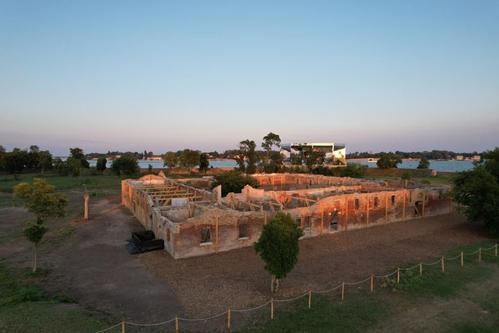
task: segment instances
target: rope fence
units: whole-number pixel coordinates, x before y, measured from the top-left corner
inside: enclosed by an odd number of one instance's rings
[[[423,276],[425,266],[431,266],[440,265],[440,271],[445,274],[446,264],[447,261],[459,260],[460,267],[464,267],[466,257],[475,256],[478,263],[482,262],[484,257],[498,257],[499,245],[496,244],[488,248],[480,248],[474,252],[466,253],[462,251],[456,256],[448,257],[442,256],[436,261],[427,263],[423,262],[409,267],[399,267],[395,271],[382,275],[371,274],[369,277],[355,282],[343,282],[331,288],[323,290],[309,290],[300,295],[284,299],[276,299],[272,298],[265,303],[250,308],[240,309],[233,309],[229,308],[225,311],[205,318],[185,318],[176,316],[166,321],[155,323],[137,323],[124,320],[116,324],[94,333],[114,332],[125,333],[136,332],[128,330],[134,327],[146,328],[161,327],[162,332],[170,332],[162,327],[167,325],[171,326],[171,332],[178,333],[182,331],[189,332],[188,324],[197,323],[202,323],[204,328],[200,331],[206,331],[206,326],[204,326],[208,321],[219,320],[219,325],[223,326],[222,332],[231,332],[234,327],[234,316],[246,316],[256,311],[260,311],[258,321],[266,319],[274,320],[279,303],[288,303],[299,299],[306,298],[309,310],[312,306],[313,294],[329,294],[341,289],[341,301],[344,301],[345,295],[346,287],[360,286],[364,285],[372,293],[375,289],[377,280],[387,281],[393,284],[400,284],[401,280],[401,272],[411,272],[417,269],[420,276]],[[266,308],[267,314],[262,312]]]

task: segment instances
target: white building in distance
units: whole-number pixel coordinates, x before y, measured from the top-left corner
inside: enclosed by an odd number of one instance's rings
[[[331,163],[335,165],[346,165],[346,148],[345,144],[329,142],[323,142],[319,143],[300,143],[282,144],[280,153],[284,156],[285,160],[291,160],[294,155],[299,155],[306,151],[323,152],[325,155],[326,162]]]

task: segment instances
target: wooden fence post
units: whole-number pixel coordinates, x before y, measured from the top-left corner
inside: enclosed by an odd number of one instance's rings
[[[308,297],[308,306],[309,310],[311,308],[312,296],[312,292],[310,289]]]
[[[125,333],[126,332],[125,329],[126,329],[125,326],[125,322],[123,319],[121,322],[121,333]]]
[[[443,255],[441,258],[441,270],[443,274],[445,271],[445,258]]]
[[[419,271],[421,277],[423,273],[423,266],[421,262],[419,265]]]
[[[371,275],[370,284],[370,289],[371,293],[374,292],[374,274]]]
[[[478,261],[480,264],[482,257],[482,249],[480,246],[478,254]]]
[[[464,267],[464,253],[465,252],[461,251],[461,256],[460,254],[461,260],[461,267]]]
[[[271,299],[271,320],[275,319],[274,318],[274,302],[272,297]]]
[[[341,299],[343,302],[345,295],[345,284],[346,283],[342,282],[341,295]]]
[[[397,268],[397,284],[401,283],[400,282],[400,268]]]
[[[180,327],[178,323],[178,316],[175,316],[175,333],[179,333],[180,331]]]
[[[231,310],[229,306],[227,314],[227,324],[228,332],[231,332]]]

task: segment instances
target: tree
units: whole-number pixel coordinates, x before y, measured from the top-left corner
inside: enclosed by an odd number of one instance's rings
[[[397,155],[392,153],[382,153],[380,157],[377,162],[377,167],[381,169],[397,168],[397,165],[401,163],[402,162],[401,157]]]
[[[83,168],[89,168],[89,164],[85,157],[85,156],[82,149],[77,147],[75,148],[70,148],[70,155],[66,161],[66,165],[68,169],[72,174],[75,177],[80,175],[80,169]]]
[[[258,187],[258,182],[252,177],[244,174],[238,170],[223,173],[215,176],[215,180],[212,185],[212,189],[213,188],[221,184],[222,188],[222,195],[226,196],[229,192],[240,193],[245,185],[249,185],[255,188]]]
[[[256,143],[252,140],[247,139],[245,140],[240,142],[240,149],[245,158],[247,164],[245,169],[246,173],[251,174],[255,173],[256,171],[256,167],[258,159],[256,151]]]
[[[181,166],[189,168],[192,168],[198,165],[199,165],[200,159],[200,152],[196,150],[186,149],[184,149],[181,153],[180,151],[179,161]]]
[[[53,158],[51,153],[47,150],[43,151],[38,152],[38,167],[41,171],[43,174],[45,170],[52,169],[53,165]]]
[[[254,245],[255,249],[265,263],[265,269],[272,275],[271,292],[277,291],[279,287],[279,280],[284,278],[294,267],[298,261],[299,247],[299,238],[303,235],[302,231],[289,214],[280,212],[264,226],[259,240]]]
[[[20,183],[14,187],[14,196],[22,200],[28,211],[35,215],[36,221],[29,224],[24,230],[24,235],[34,246],[34,255],[33,272],[37,271],[37,247],[47,230],[43,223],[49,218],[54,217],[61,217],[65,215],[65,208],[68,202],[66,196],[55,191],[55,187],[49,184],[44,180],[39,178],[35,178],[32,184],[26,183]]]
[[[162,156],[164,163],[164,165],[171,169],[172,168],[176,166],[178,161],[177,156],[178,155],[174,152],[167,152]]]
[[[472,170],[461,172],[453,180],[453,185],[452,196],[454,200],[464,206],[464,212],[470,221],[475,222],[484,222],[491,233],[497,237],[499,234],[499,172],[496,168],[499,162],[499,147],[485,155],[489,157],[485,162],[477,166]]]
[[[107,159],[105,157],[101,157],[97,159],[96,165],[96,169],[101,172],[105,171],[107,167]]]
[[[200,172],[206,172],[209,167],[210,162],[209,161],[208,156],[206,153],[202,153],[200,156],[199,168]]]
[[[28,155],[27,151],[16,148],[11,151],[12,152],[5,153],[3,159],[4,169],[11,174],[13,174],[14,178],[17,179],[17,174],[21,173],[24,169],[26,165],[28,159]]]
[[[429,160],[425,157],[421,157],[419,163],[417,167],[417,169],[428,169],[430,165],[430,164]]]
[[[123,155],[117,159],[114,160],[112,164],[112,169],[115,174],[120,175],[125,175],[130,176],[138,172],[139,168],[137,160],[133,155],[131,155],[125,154],[127,155]]]

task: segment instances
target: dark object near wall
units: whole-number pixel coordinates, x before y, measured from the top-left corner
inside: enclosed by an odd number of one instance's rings
[[[136,254],[155,250],[164,249],[164,241],[160,239],[155,239],[155,234],[151,231],[145,231],[141,232],[133,232],[132,237],[128,240],[127,249],[130,254]]]

